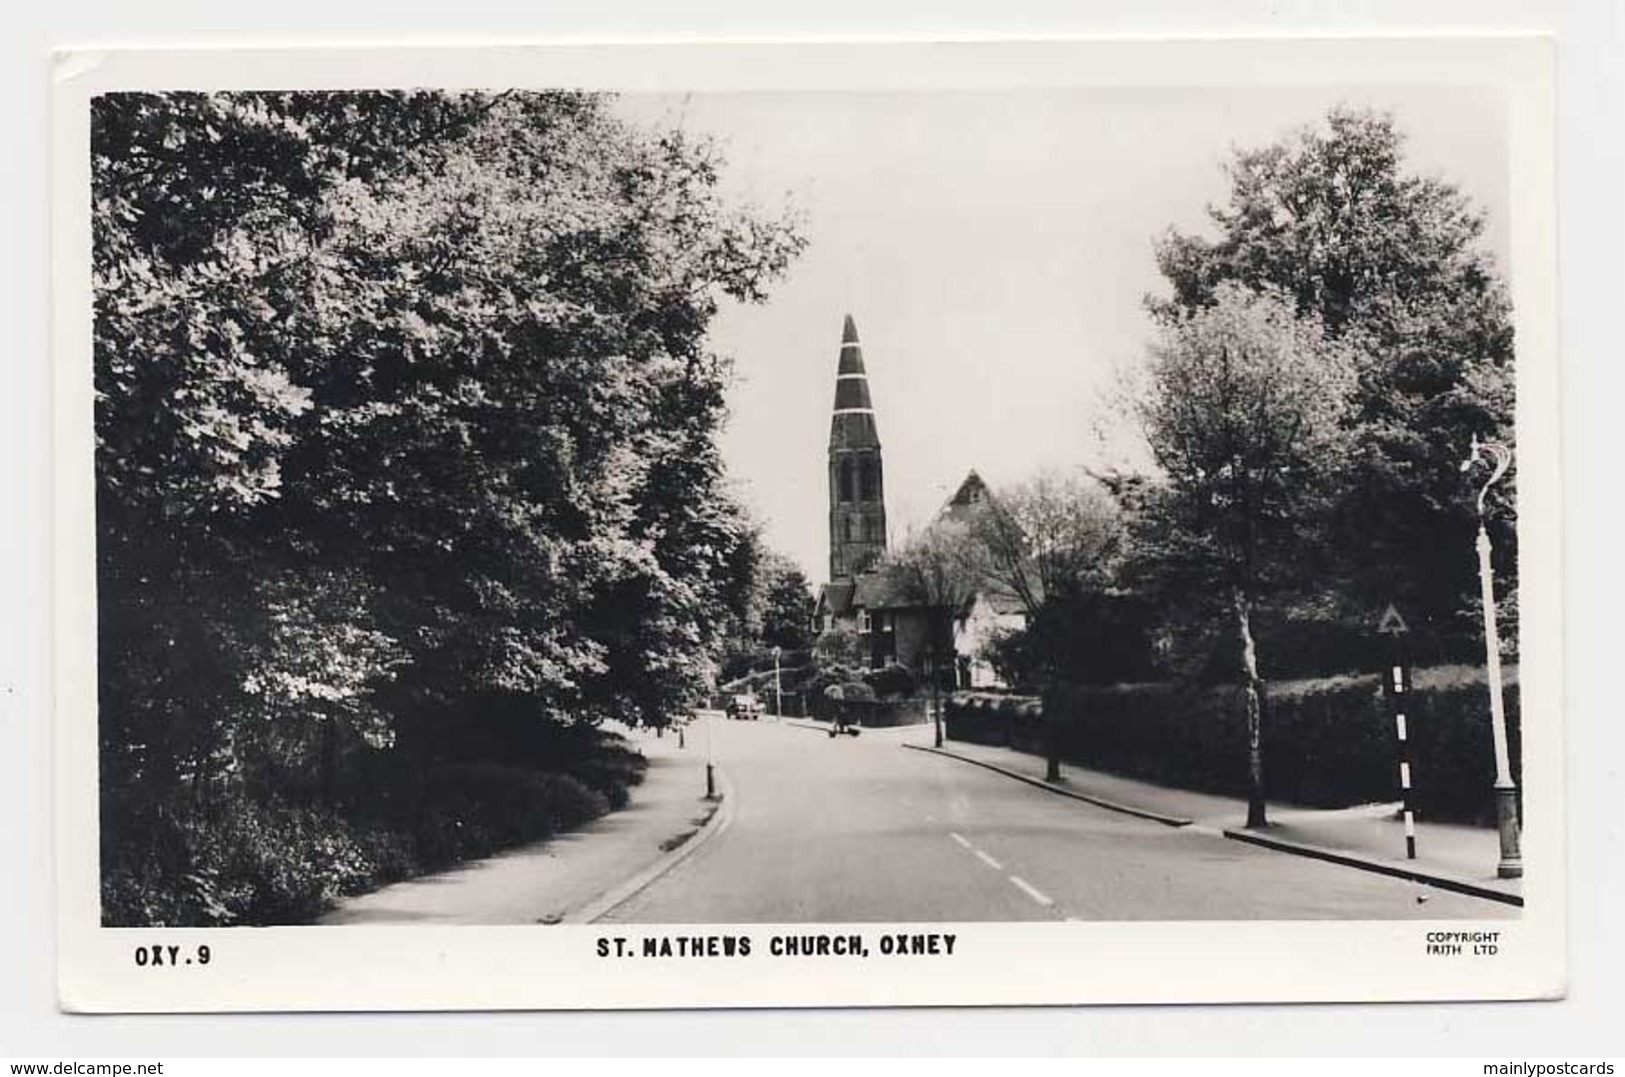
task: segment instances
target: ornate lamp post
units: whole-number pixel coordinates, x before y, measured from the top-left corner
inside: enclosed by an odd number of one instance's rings
[[[1482,459],[1491,464],[1492,472],[1479,491],[1476,504],[1479,521],[1476,543],[1478,557],[1486,650],[1486,665],[1496,769],[1495,793],[1501,855],[1497,873],[1500,878],[1517,878],[1523,875],[1516,787],[1512,778],[1504,709],[1499,640],[1491,559],[1492,545],[1484,525],[1486,496],[1490,488],[1505,475],[1512,461],[1512,449],[1495,442],[1478,440],[1475,434],[1469,455],[1460,467],[1465,474]]]

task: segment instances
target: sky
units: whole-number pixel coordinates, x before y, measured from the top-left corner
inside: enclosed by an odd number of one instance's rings
[[[1131,463],[1145,459],[1132,425],[1115,412],[1119,372],[1141,361],[1152,332],[1142,299],[1164,290],[1154,262],[1154,242],[1170,228],[1209,233],[1205,209],[1228,193],[1222,166],[1233,149],[1268,145],[1344,104],[1390,110],[1407,136],[1407,169],[1455,183],[1488,215],[1486,246],[1504,268],[1508,249],[1506,103],[1496,92],[1465,87],[1226,89],[1095,88],[965,92],[763,93],[624,96],[616,106],[635,123],[680,125],[716,137],[726,163],[723,186],[730,198],[776,215],[789,207],[799,216],[808,247],[762,305],[727,304],[713,323],[712,342],[737,368],[722,445],[735,490],[761,521],[768,544],[796,560],[815,583],[827,578],[827,443],[843,315],[852,313],[862,342],[884,455],[888,526],[893,542],[928,521],[972,467],[996,490],[1043,470]]]

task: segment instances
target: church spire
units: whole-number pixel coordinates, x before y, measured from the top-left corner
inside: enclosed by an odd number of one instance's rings
[[[844,320],[829,444],[830,580],[851,579],[868,567],[887,550],[881,450],[860,342],[854,320],[848,313]]]
[[[854,320],[849,312],[845,317],[838,364],[835,396],[831,427],[830,448],[879,448],[880,444],[867,379],[862,350]]]

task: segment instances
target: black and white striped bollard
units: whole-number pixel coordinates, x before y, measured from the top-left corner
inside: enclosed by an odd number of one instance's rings
[[[1376,630],[1390,639],[1390,657],[1383,679],[1384,694],[1389,701],[1389,708],[1393,716],[1397,741],[1397,754],[1407,858],[1416,860],[1416,841],[1412,770],[1407,717],[1408,699],[1411,688],[1411,669],[1406,642],[1408,627],[1396,608],[1389,604]]]
[[[1393,685],[1395,704],[1394,709],[1398,747],[1400,782],[1403,805],[1403,818],[1408,859],[1416,859],[1416,841],[1412,787],[1412,774],[1408,744],[1405,700],[1409,685],[1408,669],[1400,665],[1394,665],[1390,672]]]

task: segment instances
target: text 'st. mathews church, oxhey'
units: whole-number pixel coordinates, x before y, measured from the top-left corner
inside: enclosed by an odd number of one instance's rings
[[[903,581],[880,565],[888,547],[882,450],[862,352],[854,320],[847,314],[843,328],[828,451],[829,509],[829,583],[821,588],[814,612],[815,630],[822,634],[844,624],[854,625],[867,645],[871,669],[897,663],[921,673],[930,659],[930,616]],[[1000,686],[992,665],[980,654],[985,643],[997,632],[1026,626],[1026,613],[1018,600],[996,588],[967,585],[951,611],[951,640],[956,683],[963,688]],[[931,523],[966,520],[988,507],[989,490],[973,469]]]

